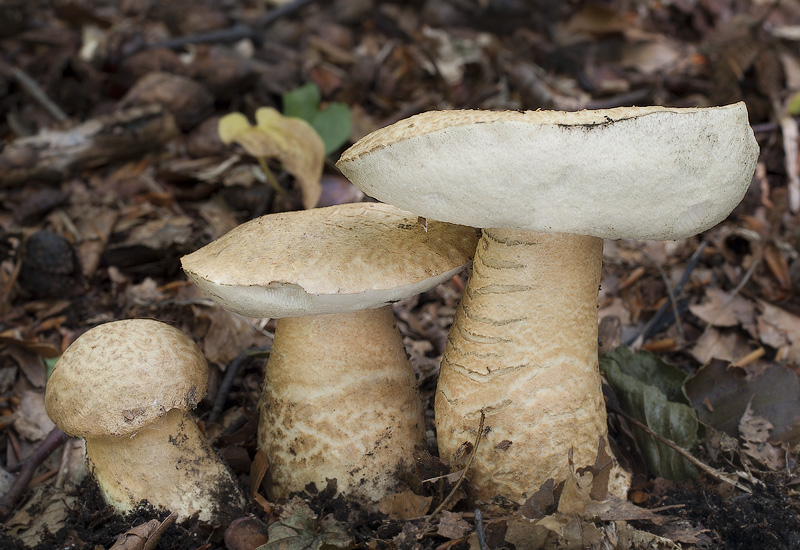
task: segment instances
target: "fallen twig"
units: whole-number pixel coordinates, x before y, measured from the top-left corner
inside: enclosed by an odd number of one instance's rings
[[[483,524],[482,522],[483,518],[481,510],[477,507],[474,512],[475,514],[476,529],[478,541],[481,550],[488,550],[483,529]]]
[[[636,426],[672,449],[694,465],[719,481],[729,484],[750,495],[753,491],[748,487],[729,477],[718,470],[702,462],[687,451],[670,440],[657,433],[609,401],[608,405],[612,412],[621,416]],[[752,483],[758,480],[750,479]]]
[[[631,346],[647,337],[652,329],[657,325],[667,310],[671,308],[672,304],[668,301],[661,306],[661,307],[645,326],[640,333],[628,339],[624,344],[627,346]],[[691,275],[707,245],[704,241],[698,247],[689,260],[681,278],[672,291],[675,297],[679,294]],[[676,317],[675,322],[679,321]]]
[[[482,409],[480,412],[480,420],[478,432],[473,448],[468,461],[458,481],[450,492],[442,501],[436,509],[426,518],[426,522],[430,522],[439,512],[441,512],[449,501],[455,494],[465,479],[468,471],[474,459],[483,435],[485,420],[485,414]]]
[[[269,348],[253,348],[244,351],[231,362],[226,371],[218,391],[211,411],[208,418],[208,422],[214,423],[218,421],[221,415],[230,390],[242,365],[246,359],[267,352]]]
[[[56,120],[60,122],[65,122],[68,118],[67,114],[49,98],[42,88],[29,75],[19,68],[0,60],[0,73],[12,78],[41,106]]]
[[[10,514],[13,508],[22,497],[33,477],[35,470],[57,449],[70,437],[57,427],[53,428],[41,444],[29,458],[25,460],[24,464],[8,492],[0,498],[0,521],[5,520]]]
[[[174,118],[159,105],[147,105],[123,109],[110,114],[90,119],[68,130],[58,131],[45,130],[34,136],[17,139],[7,144],[0,154],[0,188],[20,185],[31,180],[58,182],[69,176],[72,171],[105,165],[116,160],[134,157],[158,148],[178,134]]]
[[[641,245],[638,249],[655,265],[659,272],[667,290],[669,300],[669,304],[671,304],[676,323],[676,327],[681,338],[684,338],[684,334],[682,326],[680,322],[678,322],[680,318],[680,314],[676,297],[676,294],[669,280],[668,276],[660,262],[650,255]]]
[[[128,53],[132,54],[142,50],[162,48],[169,49],[179,49],[192,44],[227,43],[233,43],[245,39],[254,39],[260,37],[265,29],[280,18],[292,14],[317,0],[296,0],[271,10],[261,17],[256,23],[251,26],[240,24],[224,29],[184,36],[145,45]]]

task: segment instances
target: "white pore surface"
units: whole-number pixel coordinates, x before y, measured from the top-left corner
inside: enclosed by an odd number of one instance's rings
[[[518,229],[591,235],[604,238],[676,239],[694,235],[722,221],[742,199],[751,181],[759,150],[748,122],[746,107],[741,103],[732,106],[698,109],[652,107],[566,113],[547,111],[524,112],[446,111],[424,113],[372,133],[344,153],[338,164],[343,173],[369,196],[427,218],[476,227]]]
[[[191,272],[186,272],[201,290],[226,309],[249,317],[270,318],[297,317],[311,315],[346,313],[367,309],[377,308],[426,291],[450,279],[464,268],[465,264],[446,272],[408,285],[384,289],[375,289],[353,294],[311,294],[297,284],[275,283],[265,286],[247,286],[219,284],[199,277]]]

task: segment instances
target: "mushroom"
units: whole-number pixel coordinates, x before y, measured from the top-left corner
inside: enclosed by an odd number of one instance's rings
[[[337,490],[364,504],[373,504],[396,488],[399,474],[412,468],[414,447],[424,445],[424,421],[415,378],[389,304],[428,290],[458,273],[468,263],[477,241],[475,229],[442,223],[421,224],[416,217],[386,204],[358,203],[262,216],[240,226],[182,260],[183,269],[204,292],[227,309],[252,317],[277,318],[274,339],[266,369],[259,429],[259,446],[270,461],[265,482],[269,498],[280,499],[313,483],[321,490],[329,479],[336,479]]]
[[[473,499],[486,502],[497,494],[521,503],[551,477],[557,482],[568,476],[570,448],[576,468],[595,462],[599,441],[607,435],[606,415],[597,365],[597,294],[601,276],[602,239],[678,239],[697,234],[722,221],[742,199],[750,183],[759,151],[743,103],[717,108],[634,107],[575,112],[536,111],[532,112],[446,111],[419,114],[367,135],[344,153],[336,166],[368,195],[427,218],[484,228],[476,252],[472,272],[448,338],[435,401],[440,456],[451,462],[462,443],[475,440],[480,414],[484,410],[486,431],[469,472]]]
[[[106,501],[120,513],[131,511],[144,499],[157,508],[170,510],[185,518],[195,515],[202,521],[218,521],[234,516],[244,505],[243,496],[231,473],[217,455],[188,413],[206,393],[209,370],[204,357],[194,342],[179,330],[161,322],[145,319],[134,319],[106,323],[92,328],[73,342],[58,360],[46,387],[46,409],[50,418],[68,435],[86,438],[86,453],[91,471]]]

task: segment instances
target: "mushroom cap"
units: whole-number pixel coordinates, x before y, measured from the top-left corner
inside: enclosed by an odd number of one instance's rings
[[[49,416],[66,434],[88,438],[100,436],[124,436],[135,432],[173,409],[192,410],[207,391],[208,368],[205,358],[195,343],[180,330],[161,322],[145,319],[135,319],[110,322],[94,327],[75,340],[58,360],[46,386],[45,406]]]
[[[366,194],[424,217],[471,226],[591,235],[605,238],[676,239],[694,235],[722,221],[742,199],[752,179],[759,150],[749,123],[745,103],[707,108],[629,107],[579,112],[537,111],[437,111],[420,114],[369,134],[344,152],[336,166]]]
[[[227,309],[252,317],[297,317],[309,315],[343,313],[379,307],[425,291],[450,278],[464,267],[472,256],[477,242],[474,228],[436,222],[420,223],[418,217],[386,204],[372,203],[353,203],[323,208],[267,215],[240,225],[220,238],[182,259],[183,270],[204,292]]]

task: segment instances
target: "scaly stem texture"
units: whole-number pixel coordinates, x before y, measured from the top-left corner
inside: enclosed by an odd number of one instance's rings
[[[339,491],[371,504],[393,491],[402,472],[413,469],[414,446],[424,444],[424,422],[413,369],[408,359],[390,305],[378,309],[342,314],[279,319],[267,367],[259,432],[259,446],[270,461],[266,481],[269,496],[274,499],[285,497],[292,491],[301,491],[312,481],[320,491],[325,488],[327,479],[336,479]]]
[[[485,434],[468,476],[476,501],[488,501],[498,494],[521,503],[551,476],[557,483],[567,477],[569,452],[572,448],[575,468],[595,463],[599,439],[607,434],[606,415],[597,360],[597,300],[602,258],[602,240],[594,237],[497,229],[484,230],[475,255],[473,271],[453,323],[442,364],[436,398],[437,433],[440,453],[454,468],[459,466],[457,452],[464,442],[474,441],[482,408],[486,414]]]

